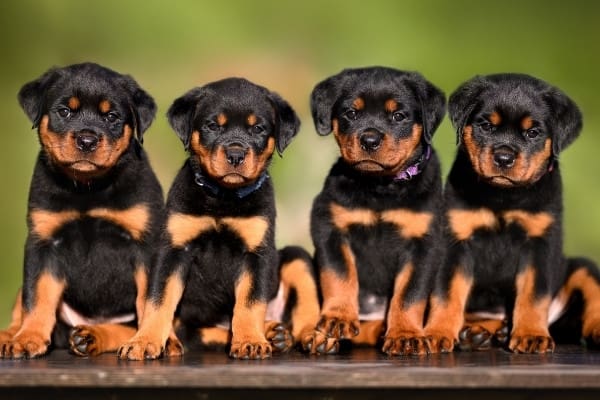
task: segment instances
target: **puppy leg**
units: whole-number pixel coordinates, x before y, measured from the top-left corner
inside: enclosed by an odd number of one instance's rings
[[[70,335],[69,340],[70,350],[75,354],[81,356],[96,356],[102,353],[115,351],[124,343],[125,343],[133,337],[136,331],[135,328],[119,324],[110,324],[106,324],[92,325],[93,326],[80,325],[73,328]]]
[[[267,340],[264,333],[264,325],[267,306],[266,302],[251,298],[255,280],[252,274],[245,270],[241,275],[236,284],[235,291],[235,302],[232,320],[232,340],[230,352],[230,357],[238,359],[263,359],[271,357],[272,349],[271,345]]]
[[[152,299],[148,298],[144,306],[144,313],[140,327],[138,331],[133,338],[123,345],[118,351],[118,356],[122,359],[136,360],[151,359],[156,359],[162,354],[169,356],[181,355],[183,347],[173,331],[173,320],[176,308],[183,294],[184,287],[182,278],[176,273],[167,278],[164,289],[162,299],[156,302]]]
[[[301,344],[305,349],[312,339],[314,328],[319,320],[319,314],[320,310],[317,284],[312,263],[309,255],[303,249],[294,247],[287,247],[280,251],[280,275],[284,290],[286,294],[286,304],[290,301],[291,293],[295,294],[291,312],[291,321],[292,335],[295,342]]]
[[[32,293],[26,293],[24,300],[26,305],[30,303],[31,307],[23,306],[22,323],[19,329],[11,340],[5,344],[1,350],[1,354],[3,358],[31,358],[43,355],[47,352],[51,338],[51,334],[56,322],[56,312],[65,287],[65,282],[57,278],[49,272],[42,272],[38,277]]]
[[[436,291],[432,296],[430,302],[430,312],[427,323],[425,327],[425,335],[428,341],[428,350],[430,353],[451,352],[458,339],[459,332],[465,321],[465,309],[468,297],[473,284],[473,279],[456,269],[451,278],[447,280],[442,276],[442,280],[449,283],[438,284],[445,289]]]
[[[359,288],[358,277],[354,255],[348,243],[343,243],[340,247],[341,257],[345,265],[345,273],[340,273],[333,269],[326,267],[322,268],[320,275],[321,285],[323,297],[323,305],[320,319],[317,325],[317,330],[328,338],[341,339],[350,339],[359,334],[358,297]]]
[[[21,326],[22,322],[22,291],[21,287],[18,291],[13,308],[11,314],[11,321],[7,329],[0,332],[0,348],[4,347],[4,345],[12,339]]]
[[[551,300],[550,295],[536,296],[536,270],[532,267],[528,267],[517,275],[516,282],[516,294],[515,305],[513,313],[513,327],[509,344],[509,349],[514,352],[523,353],[543,353],[554,351],[555,344],[553,340],[550,336],[548,325],[548,317]]]
[[[387,319],[387,332],[385,333],[384,344],[382,350],[389,355],[396,355],[415,354],[422,355],[427,353],[426,340],[423,334],[423,321],[426,304],[425,300],[408,303],[406,300],[406,295],[407,287],[411,281],[411,277],[413,273],[413,268],[410,264],[403,267],[395,280],[394,291],[390,304]]]
[[[593,262],[580,258],[568,260],[569,266],[569,275],[564,286],[561,289],[557,297],[561,298],[565,304],[575,291],[580,292],[583,298],[582,329],[582,335],[596,345],[600,345],[600,273],[597,266]]]

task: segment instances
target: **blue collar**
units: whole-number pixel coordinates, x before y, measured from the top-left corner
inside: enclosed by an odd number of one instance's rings
[[[259,189],[266,180],[270,177],[265,170],[255,182],[247,186],[244,186],[237,189],[227,189],[223,188],[213,181],[201,174],[201,172],[196,172],[194,182],[199,186],[208,189],[214,196],[218,196],[227,193],[233,193],[237,197],[241,199],[251,194]]]

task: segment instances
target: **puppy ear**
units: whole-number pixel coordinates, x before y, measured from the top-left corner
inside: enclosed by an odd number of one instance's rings
[[[550,126],[553,136],[553,156],[558,158],[558,154],[578,137],[582,127],[582,116],[580,111],[576,104],[567,96],[562,92],[556,88],[552,88],[543,96],[551,111],[550,122]]]
[[[136,138],[140,144],[143,143],[143,134],[150,126],[156,114],[157,107],[154,100],[147,92],[143,90],[131,76],[126,75],[124,78],[124,86],[130,95],[132,104],[131,105],[134,116],[134,121],[135,125],[134,129],[136,133]]]
[[[204,96],[204,89],[200,88],[196,88],[191,90],[182,96],[176,99],[170,107],[167,113],[167,117],[170,124],[184,145],[186,152],[189,148],[189,143],[193,127],[193,121],[195,108],[200,98]]]
[[[277,150],[280,155],[298,132],[300,125],[300,121],[295,112],[289,104],[276,93],[271,92],[269,97],[276,110],[277,120],[276,145]]]
[[[445,94],[439,89],[428,81],[421,75],[416,73],[412,73],[411,80],[413,83],[413,87],[421,104],[424,140],[430,145],[433,136],[437,128],[441,122],[446,111],[446,103]]]
[[[462,131],[469,120],[472,114],[478,105],[477,99],[481,93],[485,88],[489,87],[491,83],[483,76],[477,76],[472,79],[464,83],[451,94],[449,99],[448,106],[449,115],[453,126],[456,130],[457,138],[457,143],[461,143]]]
[[[51,68],[40,77],[39,78],[24,85],[20,90],[18,94],[18,101],[25,113],[33,124],[33,128],[35,128],[39,125],[44,109],[45,94],[48,88],[56,79],[59,75],[59,72],[57,68]]]
[[[330,134],[332,130],[332,117],[333,107],[338,97],[340,96],[341,78],[344,71],[323,81],[316,85],[311,94],[310,102],[313,121],[318,134],[324,136]]]

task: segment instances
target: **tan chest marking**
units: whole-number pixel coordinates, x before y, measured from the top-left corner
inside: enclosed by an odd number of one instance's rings
[[[492,211],[484,208],[472,210],[464,210],[454,209],[448,211],[447,215],[450,228],[456,239],[461,240],[465,240],[471,237],[474,232],[478,229],[496,229],[498,225],[498,220]]]
[[[503,213],[503,218],[507,224],[515,223],[521,226],[529,237],[540,237],[544,235],[548,229],[554,222],[554,217],[550,214],[546,212],[532,213],[520,210],[513,210]]]
[[[267,219],[259,216],[242,218],[234,217],[229,217],[218,219],[208,216],[197,216],[178,213],[174,213],[169,216],[167,227],[167,231],[171,237],[171,242],[174,247],[182,247],[187,243],[193,240],[203,233],[213,230],[217,231],[225,227],[231,230],[243,240],[248,250],[253,251],[257,249],[262,243],[269,228],[269,223]]]
[[[417,212],[407,209],[400,209],[388,210],[380,213],[372,210],[359,208],[353,209],[346,208],[335,203],[331,203],[330,210],[333,224],[342,232],[346,232],[350,226],[355,225],[373,226],[379,223],[391,223],[397,227],[401,236],[406,239],[413,238],[422,238],[429,230],[430,225],[433,218],[433,214],[428,212]]]
[[[48,240],[63,226],[68,223],[86,216],[104,219],[119,226],[128,231],[135,240],[139,240],[148,227],[149,217],[148,207],[145,205],[138,205],[124,210],[117,210],[105,208],[98,208],[83,212],[74,210],[54,211],[35,209],[30,212],[29,216],[31,224],[32,233],[43,240]]]

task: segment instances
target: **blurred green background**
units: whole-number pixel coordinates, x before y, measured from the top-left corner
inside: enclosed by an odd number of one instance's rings
[[[0,104],[3,122],[0,167],[2,190],[0,213],[0,327],[8,322],[10,309],[22,276],[23,245],[26,235],[25,219],[28,187],[38,146],[36,134],[15,99],[19,88],[51,67],[92,60],[133,76],[155,98],[159,106],[157,118],[145,137],[145,145],[165,190],[185,158],[182,147],[163,116],[172,101],[190,88],[229,76],[242,76],[280,93],[296,109],[303,123],[301,132],[281,158],[275,157],[272,170],[278,196],[278,244],[298,243],[312,249],[308,232],[309,207],[338,151],[331,137],[321,138],[315,134],[308,106],[309,93],[318,81],[347,67],[381,65],[419,71],[448,94],[472,75],[499,72],[525,72],[546,80],[565,90],[580,106],[585,117],[582,137],[561,156],[565,193],[565,249],[568,254],[587,255],[600,262],[600,172],[596,161],[600,147],[600,78],[600,2],[581,0],[510,0],[500,1],[468,0],[371,0],[236,1],[146,0],[141,1],[17,0],[0,2]],[[453,130],[446,118],[434,139],[441,156],[445,174],[451,164],[455,141]]]

